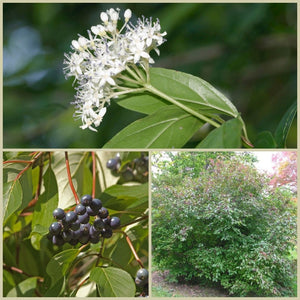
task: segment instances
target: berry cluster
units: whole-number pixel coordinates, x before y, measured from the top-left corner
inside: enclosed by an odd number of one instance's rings
[[[67,242],[72,245],[76,245],[78,243],[85,244],[89,242],[93,243],[97,243],[100,241],[100,237],[109,238],[114,234],[112,230],[118,228],[120,225],[120,219],[117,217],[110,217],[107,209],[102,206],[101,200],[94,198],[94,199],[89,195],[84,195],[81,199],[81,203],[76,206],[74,210],[66,213],[61,208],[57,208],[53,211],[53,215],[57,222],[52,223],[49,228],[48,238],[56,245],[61,246]],[[94,221],[91,224],[90,221]]]
[[[106,164],[107,168],[111,170],[113,174],[120,177],[119,184],[132,181],[135,181],[143,183],[148,181],[148,153],[141,153],[141,157],[133,159],[135,160],[122,163],[121,158],[118,152],[115,157],[108,160]]]
[[[135,282],[137,287],[141,288],[145,291],[146,289],[146,293],[147,295],[148,283],[148,270],[143,268],[138,270],[136,275]]]

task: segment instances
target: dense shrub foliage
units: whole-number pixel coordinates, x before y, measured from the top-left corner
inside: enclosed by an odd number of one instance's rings
[[[269,188],[267,177],[261,174],[250,164],[244,163],[236,158],[210,160],[209,165],[198,174],[198,179],[186,175],[182,181],[174,181],[170,172],[168,180],[160,181],[159,177],[166,176],[162,174],[153,179],[153,216],[152,239],[154,260],[161,268],[170,270],[171,277],[177,280],[187,280],[210,281],[218,283],[228,290],[231,295],[240,296],[293,296],[293,279],[295,275],[293,268],[296,264],[291,258],[290,252],[295,248],[296,238],[296,208],[289,200],[291,195]]]

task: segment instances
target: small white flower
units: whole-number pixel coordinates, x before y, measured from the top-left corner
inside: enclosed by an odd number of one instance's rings
[[[98,127],[102,121],[103,118],[106,113],[106,109],[107,111],[106,107],[105,107],[101,108],[101,109],[98,114],[94,112],[90,115],[92,116],[94,121],[93,122],[96,127]]]
[[[101,20],[105,23],[109,22],[108,21],[108,16],[105,12],[101,12],[100,17]]]
[[[125,22],[128,22],[132,15],[132,13],[130,9],[126,9],[124,13]]]
[[[138,64],[143,67],[154,62],[149,53],[153,50],[159,55],[158,47],[165,41],[164,37],[166,32],[160,33],[161,28],[158,20],[154,24],[151,19],[142,18],[138,20],[136,26],[128,22],[132,15],[131,9],[126,9],[124,13],[124,23],[119,31],[117,25],[121,10],[112,8],[104,12],[99,13],[102,23],[91,27],[88,31],[88,39],[80,35],[78,39],[71,42],[71,49],[74,51],[65,55],[64,66],[64,72],[67,77],[74,76],[77,81],[76,94],[74,103],[76,108],[74,115],[82,120],[82,129],[90,128],[90,130],[97,131],[93,126],[98,127],[102,121],[107,109],[106,106],[110,104],[110,99],[117,98],[116,92],[123,81],[119,77],[123,71],[133,63]]]

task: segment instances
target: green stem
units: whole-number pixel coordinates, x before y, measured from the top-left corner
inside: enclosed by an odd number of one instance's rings
[[[146,90],[164,99],[181,108],[187,112],[200,119],[212,125],[217,128],[221,125],[203,115],[186,106],[173,98],[167,95],[153,87],[151,84],[145,84],[144,86]]]
[[[145,81],[146,78],[144,76],[140,71],[138,67],[134,64],[132,66],[136,73],[142,81]]]
[[[143,81],[145,80],[141,80],[139,76],[132,70],[127,66],[126,65],[126,69],[131,76],[135,78],[138,83],[143,84]]]

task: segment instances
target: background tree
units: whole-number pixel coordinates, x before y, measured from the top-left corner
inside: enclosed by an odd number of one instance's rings
[[[204,169],[194,177],[186,176],[178,180],[173,180],[171,173],[162,168],[161,175],[153,178],[152,199],[152,239],[154,263],[158,268],[170,271],[170,279],[182,282],[192,280],[201,284],[218,283],[228,290],[231,295],[238,296],[295,296],[297,291],[296,278],[296,207],[289,202],[291,194],[269,187],[269,177],[258,172],[252,163],[245,163],[239,155],[229,157],[225,156],[210,160],[210,168]],[[160,182],[162,175],[169,180]],[[205,152],[197,154],[205,159]]]
[[[272,160],[274,164],[273,170],[273,174],[271,174],[271,178],[270,184],[276,187],[286,187],[292,190],[294,194],[296,194],[297,188],[297,154],[295,151],[289,152],[285,151],[283,152],[278,152],[272,156]]]

